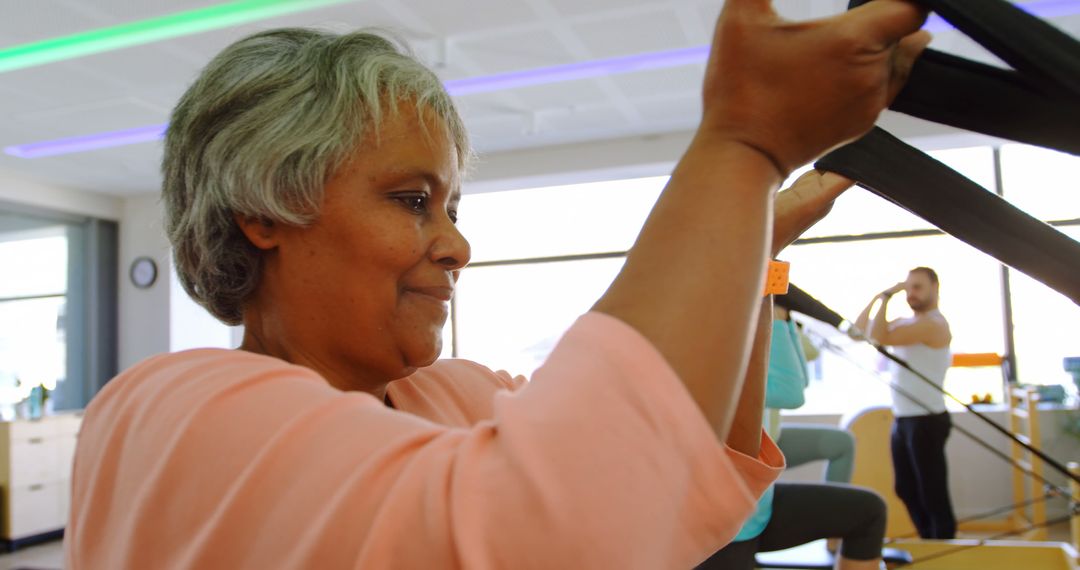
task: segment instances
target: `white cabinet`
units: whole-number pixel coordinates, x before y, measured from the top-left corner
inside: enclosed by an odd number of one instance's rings
[[[0,506],[2,513],[0,524],[0,537],[8,541],[15,541],[36,535],[61,530],[65,526],[68,513],[71,473],[76,440],[81,420],[81,414],[59,414],[36,420],[18,420],[0,423]]]

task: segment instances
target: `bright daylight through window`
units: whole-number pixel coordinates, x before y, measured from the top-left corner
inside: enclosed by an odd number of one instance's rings
[[[528,376],[545,358],[566,328],[602,294],[623,263],[620,253],[629,249],[667,177],[637,179],[466,195],[460,208],[460,227],[473,246],[473,265],[462,273],[455,304],[453,332],[457,355]],[[936,269],[941,277],[941,308],[953,327],[953,353],[1007,353],[1001,265],[993,258],[948,235],[943,235],[923,220],[858,187],[841,196],[830,215],[806,233],[802,243],[789,247],[780,257],[792,263],[792,281],[851,320],[876,293],[904,278],[909,269],[922,265]],[[1063,357],[1080,355],[1080,348],[1072,341],[1080,331],[1080,309],[1057,293],[1015,271],[1010,271],[1017,366],[1022,383],[1066,385],[1072,394],[1076,391],[1062,367]],[[889,403],[887,366],[869,346],[854,341],[822,323],[807,322],[807,334],[820,350],[820,357],[810,364],[812,382],[800,414],[842,414]],[[1075,239],[1080,237],[1080,194],[1075,187],[1080,158],[1022,145],[1004,145],[1000,150],[1002,188],[1007,199],[1039,219],[1065,223],[1059,229]],[[996,191],[994,150],[988,146],[933,151],[929,153],[991,191]],[[946,388],[965,400],[974,395],[990,394],[995,402],[1002,402],[1002,370],[993,368],[953,368],[947,375]],[[889,306],[891,319],[911,314],[902,297]],[[1038,326],[1052,317],[1055,327]]]

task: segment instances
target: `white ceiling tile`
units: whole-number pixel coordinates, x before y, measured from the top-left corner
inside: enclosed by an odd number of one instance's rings
[[[444,37],[516,25],[524,21],[536,20],[537,16],[525,1],[513,0],[469,0],[467,3],[441,0],[398,0],[400,4],[424,20],[433,32]]]
[[[714,28],[722,7],[720,3],[707,0],[703,0],[698,4],[697,8],[701,22],[707,22],[710,28],[710,29]]]
[[[452,63],[456,53],[468,57],[470,61],[484,69],[484,74],[494,74],[571,63],[576,61],[573,55],[555,35],[545,30],[539,30],[508,36],[499,36],[463,41],[455,41],[449,53],[449,59]]]
[[[126,0],[52,0],[67,6],[69,10],[98,15],[112,19],[114,24],[141,20],[204,8],[222,3],[222,0],[156,0],[150,1]]]
[[[512,90],[514,94],[530,108],[542,111],[546,111],[556,108],[574,108],[592,104],[608,102],[608,98],[602,89],[597,85],[595,80],[584,79],[580,80],[524,87]]]
[[[48,134],[45,139],[77,136],[164,123],[168,118],[169,110],[131,96],[107,100],[89,101],[73,105],[29,112],[14,116],[12,120],[43,134]]]
[[[14,88],[31,98],[25,107],[9,110],[13,114],[37,111],[77,104],[92,100],[110,99],[125,94],[106,78],[82,67],[74,60],[11,71],[0,75],[4,83],[10,88]]]
[[[704,65],[688,65],[678,67],[645,71],[611,76],[610,80],[623,91],[628,98],[633,99],[662,95],[693,93],[696,97],[700,94],[704,73]]]
[[[194,62],[193,58],[176,56],[176,51],[166,50],[160,43],[87,56],[70,62],[77,65],[83,73],[114,85],[116,90],[138,95],[145,90],[152,90],[162,85],[179,83],[185,85],[193,81],[204,64]]]
[[[4,43],[0,44],[0,48],[6,48],[25,43],[34,42],[55,37],[69,35],[101,27],[101,22],[79,11],[73,10],[67,5],[59,0],[35,0],[31,2],[19,2],[20,6],[14,9],[8,6],[0,7],[3,20],[2,26]],[[13,0],[8,0],[5,4],[15,4]]]
[[[547,0],[547,2],[557,9],[560,13],[566,16],[575,16],[597,12],[614,11],[624,10],[630,7],[641,6],[657,6],[670,5],[671,3],[665,0]]]
[[[342,33],[363,28],[383,28],[394,35],[410,40],[418,34],[396,20],[376,2],[359,2],[329,6],[217,30],[176,38],[165,43],[193,54],[203,62],[207,62],[229,45],[249,35],[270,29],[286,27],[307,27]]]
[[[669,10],[650,13],[629,15],[608,20],[580,23],[572,26],[593,57],[602,58],[622,56],[646,52],[676,49],[688,46],[688,40],[674,12]],[[634,38],[631,43],[626,40],[630,37]]]
[[[676,93],[658,95],[648,98],[637,99],[634,102],[643,120],[643,124],[664,126],[671,130],[681,130],[695,128],[701,115],[702,103],[700,95],[694,92],[676,94]]]
[[[719,0],[359,0],[248,24],[47,65],[0,74],[0,146],[4,146],[163,122],[173,105],[201,67],[227,45],[255,31],[284,26],[314,26],[339,31],[375,26],[393,31],[413,45],[420,57],[433,66],[444,80],[483,76],[595,59],[700,45],[707,42],[723,1]],[[694,127],[700,114],[701,65],[673,68],[459,97],[458,104],[477,148],[487,152],[681,130]],[[225,0],[0,0],[0,48],[213,5]],[[44,183],[116,194],[159,191],[160,142],[128,146],[36,160],[24,160],[0,154],[0,167]],[[778,12],[792,20],[833,15],[844,11],[847,0],[775,0]],[[969,57],[985,58],[984,51],[954,31],[937,33],[934,47]],[[1075,36],[1080,34],[1080,15],[1057,18],[1053,23]]]

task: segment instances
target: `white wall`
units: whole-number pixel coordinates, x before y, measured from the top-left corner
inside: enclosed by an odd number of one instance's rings
[[[122,215],[122,201],[118,198],[104,194],[57,187],[31,181],[5,170],[0,170],[0,201],[71,214],[90,216],[113,221],[119,220]]]
[[[154,193],[124,199],[119,227],[119,350],[119,367],[121,371],[150,355],[170,351],[170,294],[169,245],[163,229],[158,195]],[[140,256],[150,257],[157,263],[158,276],[153,285],[146,289],[138,289],[132,284],[129,273],[132,262]]]
[[[173,269],[169,244],[163,228],[161,203],[156,193],[124,199],[120,224],[120,278],[121,286],[119,294],[119,365],[122,370],[153,354],[205,347],[232,348],[238,345],[237,334],[233,329],[219,322],[189,297],[180,284]],[[158,279],[149,289],[138,289],[130,282],[129,271],[132,262],[141,255],[153,258],[158,266]]]

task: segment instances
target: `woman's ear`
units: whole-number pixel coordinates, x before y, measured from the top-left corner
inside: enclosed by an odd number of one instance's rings
[[[234,212],[233,217],[238,226],[250,242],[259,249],[264,250],[274,249],[278,246],[279,228],[274,222],[260,217],[242,215]]]

